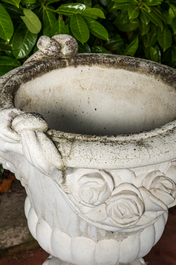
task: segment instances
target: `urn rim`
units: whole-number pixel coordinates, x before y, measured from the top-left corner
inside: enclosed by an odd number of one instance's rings
[[[47,134],[56,144],[57,148],[60,143],[67,143],[68,147],[71,150],[69,156],[63,155],[65,162],[64,164],[68,166],[73,166],[99,168],[118,168],[143,166],[167,161],[175,159],[176,155],[176,119],[160,127],[151,130],[132,134],[97,136],[60,132],[62,131],[49,130]],[[1,92],[0,105],[1,109],[8,108],[14,108],[13,98],[20,85],[24,82],[55,69],[81,65],[91,65],[99,64],[105,67],[114,67],[120,69],[126,69],[134,72],[139,71],[148,75],[153,75],[159,77],[164,82],[176,89],[176,70],[170,67],[146,60],[133,57],[105,54],[79,54],[74,57],[66,59],[60,59],[44,57],[40,60],[32,61],[9,72],[0,78],[0,84]],[[84,163],[77,154],[78,149],[84,159]],[[92,159],[91,151],[94,147],[94,159]]]

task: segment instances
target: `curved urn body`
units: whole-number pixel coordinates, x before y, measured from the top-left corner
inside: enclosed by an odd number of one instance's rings
[[[44,36],[40,38],[38,43],[39,51],[35,54],[22,66],[11,71],[0,78],[0,160],[4,168],[11,170],[21,182],[27,193],[25,204],[25,211],[29,228],[34,238],[38,241],[42,248],[50,254],[44,265],[74,264],[79,265],[114,265],[119,264],[140,265],[145,264],[143,258],[151,249],[161,237],[167,220],[168,208],[176,204],[176,97],[176,71],[171,68],[148,61],[130,57],[100,54],[77,54],[77,43],[73,37],[66,35],[56,35],[51,38]]]

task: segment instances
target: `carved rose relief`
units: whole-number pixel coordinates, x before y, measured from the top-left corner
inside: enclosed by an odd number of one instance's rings
[[[169,207],[175,202],[176,192],[176,187],[174,181],[165,176],[161,171],[157,170],[150,173],[146,176],[143,182],[144,187],[148,189],[153,195],[159,199]]]
[[[139,191],[136,187],[132,185],[127,183],[124,183],[115,188],[111,195],[111,196],[107,201],[107,214],[110,219],[110,223],[111,222],[115,225],[122,226],[126,226],[134,224],[139,221],[144,211],[144,204],[142,200],[141,195]]]
[[[137,226],[141,227],[147,224],[154,222],[163,212],[167,211],[167,206],[170,206],[175,203],[175,198],[176,194],[174,181],[166,177],[161,171],[157,170],[151,172],[145,176],[143,183],[138,186],[135,185],[135,177],[138,183],[137,176],[133,172],[133,184],[128,181],[122,183],[123,177],[120,182],[118,177],[123,175],[123,172],[127,177],[128,169],[115,171],[115,170],[108,172],[103,170],[79,169],[71,174],[68,178],[72,182],[68,183],[71,187],[70,192],[71,198],[84,216],[93,221],[110,226],[115,227],[116,231],[123,227],[125,229],[133,228]],[[133,171],[129,170],[130,174]]]
[[[76,200],[82,204],[91,207],[97,206],[105,202],[110,195],[114,187],[113,181],[111,175],[102,170],[101,171],[97,170],[84,170],[85,174],[81,175],[82,171],[83,170],[78,170],[76,178],[75,185],[73,191],[73,195]]]

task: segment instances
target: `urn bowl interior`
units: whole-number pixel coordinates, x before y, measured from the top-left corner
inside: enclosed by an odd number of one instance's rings
[[[64,68],[56,69],[42,75],[37,76],[31,80],[21,84],[16,93],[14,99],[14,106],[28,111],[40,113],[48,123],[49,128],[66,132],[93,135],[111,135],[137,133],[143,131],[147,131],[163,125],[171,121],[176,118],[176,89],[162,80],[157,76],[138,71],[130,71],[126,69],[119,69],[111,67],[107,68],[100,65],[89,66],[81,65],[76,67],[70,66]]]

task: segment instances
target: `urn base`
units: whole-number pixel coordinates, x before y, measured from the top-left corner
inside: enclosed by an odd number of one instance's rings
[[[43,264],[44,265],[75,265],[73,264],[62,261],[59,259],[50,255],[47,259]],[[116,264],[118,265],[146,265],[146,264],[143,258],[139,258],[141,259],[137,259],[132,262],[131,262],[127,264],[121,263]]]

